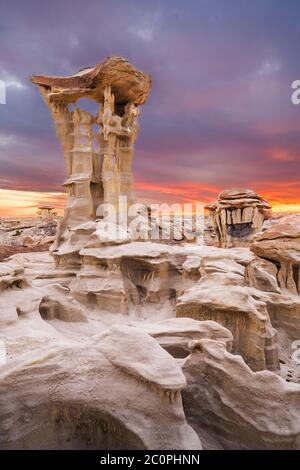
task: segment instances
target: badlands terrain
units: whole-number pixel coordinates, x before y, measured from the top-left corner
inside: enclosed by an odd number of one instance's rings
[[[174,219],[169,238],[160,237],[169,228],[152,217],[147,207],[137,209],[140,237],[128,229],[124,236],[109,237],[107,230],[118,224],[109,220],[97,209],[104,203],[116,207],[118,198],[124,195],[134,204],[131,167],[134,143],[138,133],[139,107],[145,103],[151,88],[151,77],[139,71],[123,58],[110,57],[96,66],[69,77],[51,77],[36,75],[32,77],[51,112],[65,156],[67,201],[64,217],[56,222],[18,222],[18,227],[3,220],[0,226],[1,244],[19,251],[0,262],[0,449],[300,449],[300,314],[300,215],[273,217],[267,201],[248,188],[225,190],[208,206],[203,237],[174,237]],[[78,97],[87,97],[99,103],[99,114],[94,116],[76,107]],[[154,241],[149,235],[149,220],[160,236]],[[38,247],[50,245],[50,251],[41,251]],[[96,135],[92,129],[95,123],[99,126]],[[99,144],[96,151],[93,143],[96,138]]]
[[[54,241],[58,223],[58,219],[48,220],[49,219],[44,220],[40,217],[29,217],[31,218],[8,219],[0,219],[0,261],[4,260],[11,255],[19,252],[48,251],[51,244]]]

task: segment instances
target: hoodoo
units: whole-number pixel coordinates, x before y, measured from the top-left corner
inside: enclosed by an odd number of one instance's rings
[[[215,201],[205,206],[210,212],[213,226],[216,233],[219,245],[224,248],[228,248],[236,246],[247,246],[251,241],[254,234],[261,231],[265,219],[268,218],[271,207],[267,201],[253,191],[248,189],[232,189],[221,192]]]
[[[64,218],[59,228],[57,238],[52,250],[57,257],[72,252],[70,238],[78,238],[83,232],[87,235],[87,227],[83,228],[82,223],[96,220],[96,215],[101,216],[100,206],[104,204],[112,204],[118,212],[120,196],[126,196],[128,206],[134,203],[132,165],[134,146],[139,130],[138,122],[139,106],[145,103],[151,90],[151,77],[135,68],[132,64],[122,57],[108,57],[94,67],[83,70],[69,77],[54,77],[34,74],[31,79],[38,87],[51,112],[64,153],[67,178],[64,184],[67,191],[67,201]],[[80,109],[78,101],[82,98],[92,99],[100,105],[97,115]],[[86,237],[82,237],[83,243],[77,247],[83,248]]]

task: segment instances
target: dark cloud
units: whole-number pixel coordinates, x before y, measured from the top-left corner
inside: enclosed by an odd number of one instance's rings
[[[86,2],[75,0],[54,0],[41,2],[37,0],[1,0],[0,35],[0,78],[8,83],[7,104],[0,107],[0,186],[5,188],[59,191],[64,177],[64,165],[62,155],[48,111],[37,91],[27,78],[33,73],[70,74],[84,67],[93,65],[108,55],[124,55],[140,68],[151,73],[153,77],[153,90],[149,101],[142,110],[140,135],[137,144],[134,168],[139,192],[143,181],[145,186],[144,195],[153,188],[180,187],[184,196],[191,190],[190,195],[207,198],[219,188],[244,185],[269,191],[272,186],[277,199],[285,200],[285,188],[291,187],[295,199],[300,169],[300,108],[291,104],[291,82],[300,78],[298,50],[300,35],[300,4],[298,0],[160,0],[90,0]]]

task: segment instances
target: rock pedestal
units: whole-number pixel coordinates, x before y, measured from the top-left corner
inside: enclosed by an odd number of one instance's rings
[[[54,218],[55,215],[53,211],[55,209],[51,206],[43,206],[39,207],[40,212],[40,216],[43,221],[48,222],[53,222]]]
[[[211,203],[206,206],[210,213],[213,226],[217,236],[219,246],[223,248],[229,248],[237,246],[245,246],[249,245],[254,234],[261,231],[264,220],[268,217],[271,207],[267,201],[253,191],[246,189],[233,189],[231,190],[226,190],[219,194],[216,201]]]
[[[70,239],[82,224],[103,216],[102,204],[112,204],[118,214],[119,196],[125,196],[129,207],[134,201],[131,169],[134,143],[139,129],[137,121],[139,114],[138,106],[145,103],[151,88],[151,77],[139,71],[125,59],[121,57],[109,57],[93,68],[85,69],[74,75],[68,77],[32,76],[31,81],[37,85],[45,101],[51,112],[64,153],[67,178],[65,182],[67,193],[67,201],[64,218],[59,228],[57,238],[51,250],[56,257],[67,255],[74,252]],[[77,103],[80,98],[87,98],[99,102],[99,111],[96,116],[77,107]],[[84,246],[87,237],[83,237],[81,246],[77,239],[77,251]]]

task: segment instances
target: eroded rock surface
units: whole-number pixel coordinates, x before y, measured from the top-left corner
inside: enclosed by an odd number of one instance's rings
[[[126,228],[113,238],[110,234],[121,226],[118,221],[106,220],[102,203],[109,203],[119,215],[134,216],[118,206],[118,196],[126,196],[130,205],[134,200],[131,169],[134,144],[139,131],[138,120],[139,106],[146,102],[151,88],[151,79],[121,57],[110,57],[99,64],[69,77],[34,76],[32,80],[38,87],[50,110],[64,151],[67,177],[65,184],[68,194],[65,215],[59,227],[50,253],[17,254],[0,264],[0,449],[202,449],[300,449],[300,361],[297,348],[300,336],[300,297],[299,216],[280,220],[255,236],[250,251],[248,246],[268,215],[269,204],[251,190],[226,190],[210,205],[216,246],[206,246],[195,237],[188,240],[176,235],[176,217],[168,224],[157,222],[155,228],[160,232],[172,231],[172,241],[142,241]],[[80,109],[78,100],[83,97],[93,99],[100,105],[96,116]],[[148,233],[149,210],[136,205],[141,233]],[[23,228],[22,236],[29,247],[36,242],[32,226]],[[20,230],[13,223],[1,232]]]
[[[248,189],[234,189],[230,190],[226,190],[219,194],[218,199],[205,207],[210,211],[213,227],[217,236],[217,240],[220,247],[229,248],[235,246],[247,246],[251,241],[254,234],[261,231],[265,219],[269,217],[269,213],[270,205],[260,196],[253,191]]]
[[[57,264],[73,265],[80,262],[79,249],[84,247],[88,239],[88,232],[82,233],[82,224],[102,217],[108,205],[112,205],[118,215],[120,198],[125,198],[129,208],[135,202],[132,184],[132,163],[134,146],[139,130],[138,120],[139,106],[145,103],[151,89],[151,77],[140,71],[122,57],[109,57],[92,68],[86,69],[70,77],[52,77],[41,75],[33,75],[32,80],[38,87],[52,115],[64,153],[67,177],[65,184],[67,192],[67,202],[64,218],[60,225],[55,243],[52,248]],[[77,104],[79,98],[88,98],[96,101],[100,105],[97,116],[81,109]],[[76,244],[72,241],[76,237]]]
[[[256,254],[262,258],[273,261],[278,268],[278,281],[281,288],[286,289],[295,294],[300,294],[300,215],[286,216],[281,221],[264,232],[256,235],[251,246],[251,250]]]
[[[296,335],[299,313],[297,299],[281,291],[279,285],[272,290],[261,279],[274,274],[274,270],[245,248],[226,250],[196,245],[172,246],[139,242],[133,242],[103,247],[102,252],[91,248],[81,253],[83,264],[72,269],[58,268],[47,254],[17,254],[2,267],[3,274],[11,278],[0,295],[12,312],[8,322],[7,310],[1,309],[0,339],[5,339],[6,361],[0,368],[0,398],[4,404],[0,430],[2,448],[135,448],[200,448],[202,443],[205,448],[299,448],[297,404],[300,391],[295,367],[290,380],[291,363],[282,348],[292,332]],[[271,403],[283,402],[286,415],[285,427],[271,414]],[[85,321],[73,321],[74,305],[84,315]],[[27,287],[13,284],[13,279],[21,275],[28,283]],[[111,286],[118,278],[119,289],[113,284],[115,304],[112,309]],[[258,284],[253,285],[257,266],[260,271]],[[278,356],[286,363],[279,374]],[[7,397],[13,383],[15,391],[9,402]],[[238,423],[237,410],[243,415],[243,421]],[[122,300],[126,296],[126,310],[122,310]],[[40,313],[41,306],[46,308],[43,320]],[[277,369],[276,373],[254,370]]]
[[[208,339],[203,339],[191,344],[192,354],[185,360],[183,371],[187,378],[188,385],[183,394],[183,402],[188,422],[194,427],[200,435],[206,436],[209,429],[208,446],[213,441],[214,448],[237,449],[299,449],[300,443],[300,392],[299,385],[289,384],[275,374],[268,371],[252,372],[239,356],[235,356],[228,352],[224,344]]]
[[[21,354],[13,363],[2,366],[0,372],[0,398],[1,402],[0,449],[56,448],[65,449],[201,449],[201,443],[196,433],[186,422],[181,400],[180,391],[186,383],[184,375],[174,359],[160,347],[158,343],[145,333],[130,326],[124,333],[115,329],[104,334],[102,342],[97,336],[81,344],[56,344],[48,339],[46,348]],[[137,336],[140,341],[140,347],[134,348]],[[14,344],[12,339],[7,347],[13,349]],[[146,346],[151,347],[148,356]]]
[[[277,345],[276,332],[271,324],[266,305],[253,297],[245,283],[245,267],[232,260],[226,260],[218,258],[208,257],[203,260],[200,269],[202,275],[199,281],[179,298],[176,309],[178,317],[185,316],[200,320],[214,320],[223,325],[231,331],[234,338],[233,351],[241,354],[253,369],[258,370],[267,368],[275,370],[279,368],[277,353]]]

